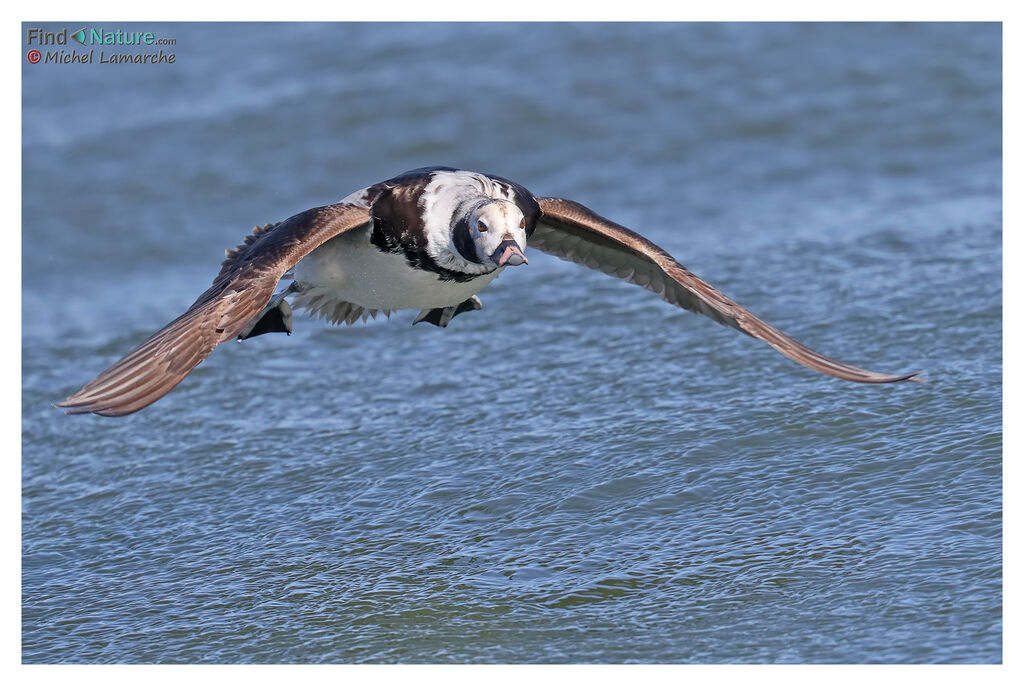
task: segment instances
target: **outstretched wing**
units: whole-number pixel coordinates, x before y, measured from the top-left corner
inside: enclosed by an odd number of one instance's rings
[[[537,198],[543,214],[528,241],[530,246],[563,259],[614,275],[654,292],[671,304],[699,313],[765,342],[787,357],[814,370],[846,380],[867,383],[880,383],[913,380],[917,373],[898,375],[881,374],[838,362],[807,347],[763,321],[682,266],[664,250],[641,236],[598,215],[579,203],[559,198]]]
[[[268,302],[282,276],[303,257],[330,238],[366,224],[370,218],[368,208],[349,204],[335,204],[308,210],[277,224],[258,228],[236,249],[228,251],[220,272],[209,289],[201,295],[186,312],[157,332],[58,406],[66,408],[69,414],[90,412],[108,416],[120,416],[140,410],[166,394],[222,342],[234,339]]]

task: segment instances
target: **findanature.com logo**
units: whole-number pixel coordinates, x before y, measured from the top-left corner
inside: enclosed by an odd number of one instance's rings
[[[35,49],[29,50],[25,58],[32,64],[90,64],[94,62],[108,64],[155,64],[175,62],[175,53],[167,53],[161,48],[156,52],[143,53],[109,52],[104,48],[97,51],[93,49],[86,50],[66,49],[70,40],[86,47],[99,45],[104,46],[132,47],[171,46],[176,44],[176,38],[159,37],[151,31],[136,31],[110,30],[84,27],[74,31],[65,28],[59,31],[49,31],[34,27],[26,29],[26,44],[30,46],[40,46],[45,52]]]

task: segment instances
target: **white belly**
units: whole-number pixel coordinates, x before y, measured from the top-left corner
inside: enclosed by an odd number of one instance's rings
[[[456,305],[478,292],[494,279],[502,269],[483,275],[465,283],[441,279],[439,274],[410,267],[404,255],[382,252],[369,243],[368,229],[343,234],[328,241],[298,263],[294,271],[296,281],[316,291],[318,296],[356,304],[369,309],[385,310],[435,308]]]

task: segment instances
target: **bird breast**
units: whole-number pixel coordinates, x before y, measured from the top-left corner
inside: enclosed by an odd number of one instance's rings
[[[403,253],[381,251],[368,240],[368,229],[340,235],[326,242],[298,263],[295,268],[295,280],[304,288],[317,290],[320,295],[372,309],[414,309],[445,307],[460,303],[478,292],[492,281],[501,269],[464,281],[445,279],[438,273],[412,267]]]

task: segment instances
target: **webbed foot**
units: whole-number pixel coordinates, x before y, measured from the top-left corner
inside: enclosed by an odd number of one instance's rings
[[[249,325],[239,333],[237,340],[244,340],[267,333],[282,332],[290,335],[292,331],[292,309],[285,297],[300,290],[293,282],[287,289],[273,296],[260,313],[250,321]]]
[[[439,327],[446,327],[451,320],[459,314],[474,310],[478,310],[482,308],[482,304],[479,298],[474,295],[457,305],[441,308],[423,309],[416,318],[413,323],[414,325],[421,322],[427,322]]]

